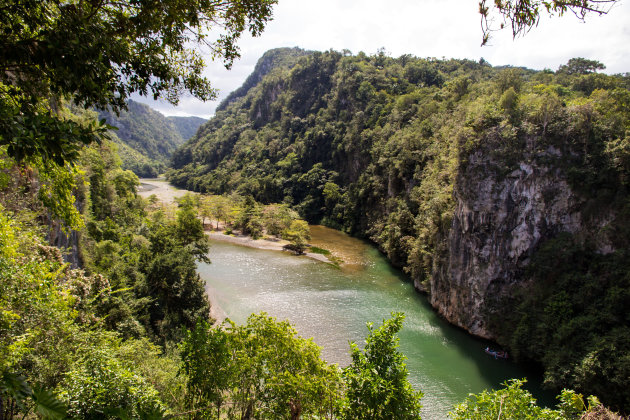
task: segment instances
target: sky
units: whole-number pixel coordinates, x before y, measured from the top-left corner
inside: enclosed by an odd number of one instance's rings
[[[244,33],[239,43],[241,58],[235,61],[229,72],[220,62],[208,61],[205,74],[219,91],[217,100],[204,103],[189,96],[182,97],[178,106],[173,108],[169,103],[136,96],[132,98],[145,103],[166,115],[211,117],[220,101],[241,85],[253,70],[258,59],[269,49],[281,47],[297,47],[319,51],[348,49],[354,54],[361,51],[374,55],[381,47],[394,58],[407,53],[419,57],[484,59],[493,65],[522,66],[540,70],[547,68],[554,70],[575,56],[604,62],[608,74],[630,72],[630,0],[619,0],[606,16],[589,15],[583,23],[571,14],[562,17],[542,18],[539,24],[524,36],[513,39],[510,29],[494,32],[488,46],[481,47],[482,34],[477,0],[280,0],[274,8],[273,17],[260,37],[255,38]],[[497,26],[501,18],[495,15]]]

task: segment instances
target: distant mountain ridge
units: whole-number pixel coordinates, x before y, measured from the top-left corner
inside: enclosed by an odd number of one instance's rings
[[[179,133],[183,140],[185,141],[189,139],[194,135],[195,135],[200,126],[206,122],[207,120],[203,118],[194,116],[182,117],[184,116],[168,116],[166,120],[170,121]]]
[[[246,95],[250,89],[257,85],[269,72],[275,68],[290,68],[297,63],[298,59],[303,56],[312,54],[313,52],[297,47],[291,48],[279,48],[268,50],[258,61],[252,73],[250,74],[241,87],[232,92],[220,103],[216,109],[218,111],[225,110],[229,104]]]
[[[122,145],[119,149],[119,154],[123,163],[123,168],[134,171],[138,176],[147,177],[156,176],[164,171],[173,152],[189,138],[193,135],[205,120],[198,117],[167,117],[145,104],[129,100],[127,110],[121,112],[119,116],[109,111],[98,110],[99,119],[105,118],[107,123],[118,128],[115,132],[114,141]]]

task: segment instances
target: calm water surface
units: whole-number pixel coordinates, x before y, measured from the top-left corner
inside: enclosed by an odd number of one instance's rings
[[[423,401],[423,419],[443,419],[455,404],[465,399],[468,394],[499,386],[506,379],[528,377],[533,393],[548,402],[551,398],[538,390],[539,379],[511,362],[495,360],[484,353],[486,343],[471,337],[439,318],[427,303],[426,298],[415,292],[412,286],[399,271],[393,269],[377,250],[366,243],[330,229],[314,226],[312,230],[312,244],[329,250],[346,263],[339,268],[304,257],[297,257],[281,252],[252,249],[232,244],[212,242],[210,256],[212,264],[199,264],[200,275],[206,280],[207,289],[215,308],[236,322],[243,323],[252,312],[264,311],[279,319],[288,319],[304,337],[313,337],[315,342],[323,348],[322,357],[329,362],[344,365],[350,363],[348,341],[362,343],[367,331],[366,322],[378,324],[393,311],[403,311],[406,315],[403,329],[399,335],[401,351],[406,355],[411,382],[424,393]]]

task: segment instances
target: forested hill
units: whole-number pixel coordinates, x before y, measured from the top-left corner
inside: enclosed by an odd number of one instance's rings
[[[190,139],[197,131],[200,126],[208,120],[199,117],[191,116],[184,117],[180,116],[167,116],[167,120],[171,122],[180,135],[184,141]]]
[[[510,68],[494,68],[485,61],[420,59],[409,55],[393,58],[381,53],[372,56],[331,51],[309,53],[290,66],[279,63],[256,83],[241,90],[173,156],[169,178],[175,185],[199,191],[251,195],[260,202],[290,202],[309,222],[326,224],[373,240],[389,258],[411,276],[417,288],[428,292],[431,304],[448,320],[479,336],[498,340],[519,360],[533,360],[544,365],[547,384],[557,388],[569,386],[599,395],[612,405],[630,410],[630,316],[625,308],[630,307],[630,208],[627,189],[630,178],[630,77],[596,74],[602,63],[574,58],[555,72]]]
[[[123,111],[118,115],[108,111],[99,111],[99,118],[105,118],[107,123],[118,128],[115,132],[114,141],[120,145],[119,153],[123,162],[123,168],[133,170],[137,175],[149,177],[155,176],[164,171],[173,151],[186,140],[191,137],[205,120],[197,117],[167,117],[144,104],[128,100],[128,111]]]
[[[283,68],[287,69],[295,65],[300,57],[311,54],[313,51],[306,51],[297,47],[292,48],[280,48],[269,50],[259,59],[253,71],[248,77],[242,86],[229,94],[217,107],[217,111],[224,110],[229,104],[246,95],[249,90],[260,82],[262,78],[275,68]]]

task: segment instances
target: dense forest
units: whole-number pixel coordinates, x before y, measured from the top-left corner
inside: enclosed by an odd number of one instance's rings
[[[127,109],[121,111],[117,114],[111,111],[98,111],[98,119],[105,119],[105,122],[115,128],[110,134],[110,138],[120,147],[118,153],[122,160],[122,167],[132,171],[142,177],[155,177],[165,171],[169,160],[175,149],[195,134],[197,130],[206,120],[196,117],[166,117],[144,104],[129,99],[127,103]]]
[[[0,419],[326,418],[419,419],[422,393],[411,386],[397,339],[405,314],[393,313],[378,326],[368,323],[364,344],[350,343],[351,363],[343,368],[325,363],[313,341],[301,338],[289,323],[256,313],[241,325],[214,322],[196,264],[211,257],[204,229],[204,205],[221,207],[232,190],[243,199],[235,223],[254,236],[264,220],[282,236],[304,227],[291,208],[312,222],[322,222],[374,240],[396,266],[403,267],[445,317],[479,335],[491,336],[509,347],[518,357],[543,363],[549,384],[594,392],[614,408],[628,411],[628,285],[627,281],[628,76],[599,76],[600,62],[574,58],[556,72],[493,68],[484,61],[419,59],[415,57],[284,50],[271,51],[244,88],[224,101],[220,112],[174,155],[171,180],[194,190],[216,193],[206,203],[186,197],[172,205],[138,196],[138,176],[123,166],[149,170],[172,149],[163,135],[174,127],[160,121],[135,120],[126,110],[151,115],[146,108],[128,101],[135,93],[175,104],[186,91],[202,101],[216,98],[216,90],[204,76],[203,47],[228,67],[240,56],[237,41],[244,32],[258,37],[271,17],[276,0],[202,1],[73,1],[9,1],[0,8],[0,272]],[[563,389],[555,409],[539,407],[517,378],[500,389],[469,396],[449,414],[452,419],[487,418],[562,419],[617,418],[594,397]],[[511,20],[514,35],[536,24],[543,6],[525,1],[525,13],[514,14],[513,1],[495,3],[499,14]],[[109,109],[123,129],[119,140],[93,109]],[[483,295],[477,281],[462,288],[461,277],[478,280],[480,267],[493,273]],[[573,3],[569,11],[597,11],[610,0]],[[488,7],[481,1],[484,42],[489,38]],[[544,4],[547,13],[568,11],[565,3]],[[463,323],[461,308],[470,308],[472,324]],[[482,299],[472,301],[466,289]]]
[[[546,384],[557,390],[568,386],[597,395],[616,408],[630,409],[630,329],[627,308],[630,303],[630,270],[628,181],[629,177],[630,79],[627,75],[608,76],[595,72],[604,66],[599,62],[577,58],[555,70],[534,71],[522,68],[495,68],[484,61],[423,59],[405,55],[394,59],[382,52],[372,56],[333,51],[305,54],[298,50],[283,50],[283,62],[250,79],[259,81],[229,100],[197,134],[174,154],[168,180],[180,187],[217,194],[237,192],[263,202],[286,202],[311,223],[322,223],[374,241],[393,263],[409,274],[419,290],[428,292],[432,304],[451,322],[505,345],[517,359],[543,364]]]

